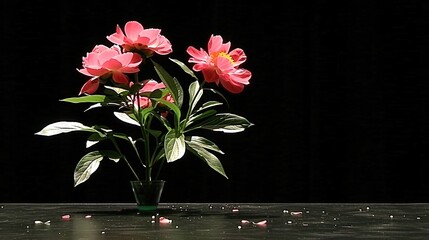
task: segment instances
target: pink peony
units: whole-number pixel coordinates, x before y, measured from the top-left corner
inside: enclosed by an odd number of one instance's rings
[[[248,70],[238,67],[245,62],[247,58],[243,50],[238,48],[231,51],[229,51],[231,44],[230,42],[224,43],[222,37],[218,35],[212,35],[209,40],[208,45],[208,53],[203,49],[198,50],[192,46],[188,47],[187,52],[191,57],[188,62],[196,64],[192,67],[194,71],[202,71],[204,78],[206,82],[213,82],[218,85],[219,83],[227,90],[232,93],[239,93],[243,91],[245,85],[248,85],[252,74]]]
[[[98,78],[108,77],[112,76],[113,82],[120,84],[129,84],[129,79],[126,73],[135,73],[140,71],[138,67],[142,61],[140,55],[133,53],[122,53],[122,52],[119,46],[115,45],[110,48],[103,45],[96,45],[93,50],[84,57],[82,62],[83,68],[78,70],[79,72],[92,78],[85,83],[81,90],[80,94],[85,93],[92,94],[97,90],[99,83]]]
[[[161,30],[152,28],[146,29],[139,22],[135,21],[130,21],[126,23],[124,28],[125,34],[124,33],[118,24],[116,28],[116,33],[106,36],[108,40],[115,44],[121,45],[125,51],[139,51],[144,53],[146,57],[152,56],[154,52],[161,55],[166,55],[172,52],[172,46],[170,42],[167,38],[160,34]]]

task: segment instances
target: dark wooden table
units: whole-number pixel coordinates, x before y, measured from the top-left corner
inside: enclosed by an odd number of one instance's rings
[[[182,240],[197,239],[379,239],[429,239],[429,203],[395,204],[367,203],[337,203],[333,204],[323,203],[162,203],[157,211],[141,213],[137,212],[135,204],[127,203],[105,204],[60,204],[2,203],[0,207],[0,239],[92,239],[178,239]]]

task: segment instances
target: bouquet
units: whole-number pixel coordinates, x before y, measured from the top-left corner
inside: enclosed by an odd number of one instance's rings
[[[240,132],[254,125],[244,117],[231,113],[218,112],[218,108],[227,102],[225,96],[214,88],[206,87],[210,84],[216,87],[221,87],[233,94],[241,93],[251,77],[251,71],[241,67],[247,57],[242,49],[238,48],[231,50],[231,42],[225,43],[220,35],[211,35],[206,50],[189,46],[186,50],[190,57],[187,62],[194,65],[190,68],[183,62],[173,58],[167,60],[174,69],[182,71],[188,76],[187,95],[182,87],[183,83],[157,62],[154,57],[165,57],[173,52],[171,42],[156,28],[144,28],[142,24],[136,21],[128,21],[122,29],[118,24],[114,33],[107,36],[112,46],[99,44],[83,57],[82,66],[76,70],[88,78],[76,96],[62,99],[60,101],[76,104],[88,104],[86,111],[95,111],[101,108],[106,108],[112,111],[117,129],[111,128],[104,123],[90,126],[74,121],[60,121],[51,123],[34,134],[44,136],[50,136],[78,131],[87,133],[86,148],[90,151],[78,161],[74,171],[74,187],[86,181],[98,168],[102,160],[107,159],[117,162],[124,161],[137,180],[153,181],[157,179],[163,167],[167,164],[181,159],[188,151],[207,163],[210,168],[228,178],[220,161],[215,154],[224,154],[214,142],[205,137],[196,134],[207,130],[229,134]],[[203,95],[208,93],[218,96],[222,101],[214,100],[202,101]],[[128,146],[129,151],[123,151],[124,146]],[[202,73],[202,80],[196,75]]]

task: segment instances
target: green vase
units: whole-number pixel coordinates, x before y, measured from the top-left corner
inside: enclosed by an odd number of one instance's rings
[[[138,210],[141,212],[148,211],[152,211],[158,209],[158,207],[161,197],[165,182],[164,180],[155,180],[151,181],[130,181],[137,205]]]

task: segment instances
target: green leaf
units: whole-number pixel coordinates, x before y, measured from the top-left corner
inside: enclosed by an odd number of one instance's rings
[[[92,105],[91,106],[84,110],[84,112],[86,112],[92,109],[102,107],[104,106],[100,103],[97,103]]]
[[[223,105],[223,103],[216,101],[209,101],[205,103],[196,111],[199,112],[197,111],[202,111],[208,108],[210,108],[216,106]]]
[[[195,122],[202,119],[206,118],[217,113],[217,111],[215,110],[210,110],[203,112],[201,111],[204,111],[206,109],[220,105],[224,104],[223,103],[215,101],[209,101],[205,103],[198,109],[198,110],[192,113],[191,114],[188,121],[186,123],[185,128],[186,128],[191,125]]]
[[[94,132],[99,133],[98,131],[91,127],[86,126],[78,122],[63,121],[59,121],[48,125],[38,132],[35,133],[36,135],[49,136],[76,131],[81,131]]]
[[[210,167],[223,176],[228,179],[228,178],[220,161],[216,156],[208,151],[199,144],[197,144],[194,142],[187,142],[187,146],[191,152],[197,156],[205,161]]]
[[[163,96],[165,96],[169,93],[168,89],[157,89],[151,92],[144,92],[139,95],[144,96],[146,96],[150,98],[163,98]]]
[[[185,72],[197,80],[199,79],[195,76],[195,75],[193,71],[187,67],[184,63],[176,59],[170,58],[169,59],[180,66],[184,71]]]
[[[114,115],[120,120],[126,123],[131,124],[137,126],[141,127],[140,126],[139,122],[132,118],[127,114],[123,112],[114,112]]]
[[[191,106],[190,111],[191,112],[192,112],[198,102],[201,98],[203,94],[203,92],[200,88],[199,82],[197,81],[195,81],[191,83],[189,87],[189,96],[190,94],[189,102],[189,106]]]
[[[190,140],[185,140],[186,143],[191,145],[196,146],[209,150],[217,152],[221,154],[224,154],[215,143],[203,137],[197,136],[192,136],[188,139]]]
[[[172,128],[166,135],[164,141],[164,146],[167,162],[173,162],[183,157],[184,153],[185,155],[186,147],[184,137],[183,133],[182,135],[176,136],[176,131]]]
[[[191,114],[191,115],[189,119],[185,128],[189,126],[195,122],[202,119],[209,117],[217,113],[217,111],[215,110],[209,110],[201,113]]]
[[[128,141],[131,137],[130,138],[127,134],[123,133],[114,132],[113,135],[113,137],[120,139],[126,140]]]
[[[89,148],[94,145],[103,140],[108,139],[106,135],[101,136],[99,133],[95,133],[91,134],[88,138],[88,139],[86,143],[86,148]]]
[[[183,100],[183,90],[180,84],[177,80],[177,79],[172,77],[163,67],[151,59],[151,60],[158,75],[162,81],[166,86],[175,101],[175,105],[176,104],[180,107],[182,106]]]
[[[66,98],[59,101],[62,101],[72,103],[100,103],[105,102],[106,96],[104,95],[85,95],[87,96],[76,97]]]
[[[118,162],[121,156],[120,154],[114,151],[93,151],[83,156],[78,163],[75,168],[74,175],[74,185],[75,187],[84,182],[88,180],[93,173],[97,170],[99,166],[101,161],[105,157],[107,157],[112,160],[116,162]]]
[[[163,131],[152,129],[146,129],[147,131],[148,132],[153,136],[156,138],[160,137],[162,135]]]
[[[199,123],[199,128],[206,129],[214,131],[220,131],[226,133],[235,133],[243,131],[247,128],[254,125],[254,124],[250,122],[245,118],[235,114],[227,113],[220,113],[213,116],[201,123]]]
[[[117,94],[119,95],[125,93],[125,94],[129,91],[126,89],[121,88],[117,87],[114,87],[106,85],[104,85],[105,88],[112,91]]]
[[[175,122],[176,123],[178,123],[174,126],[177,126],[180,121],[181,116],[181,112],[179,108],[179,107],[172,103],[163,99],[157,99],[155,100],[165,105],[169,108],[174,112]]]

